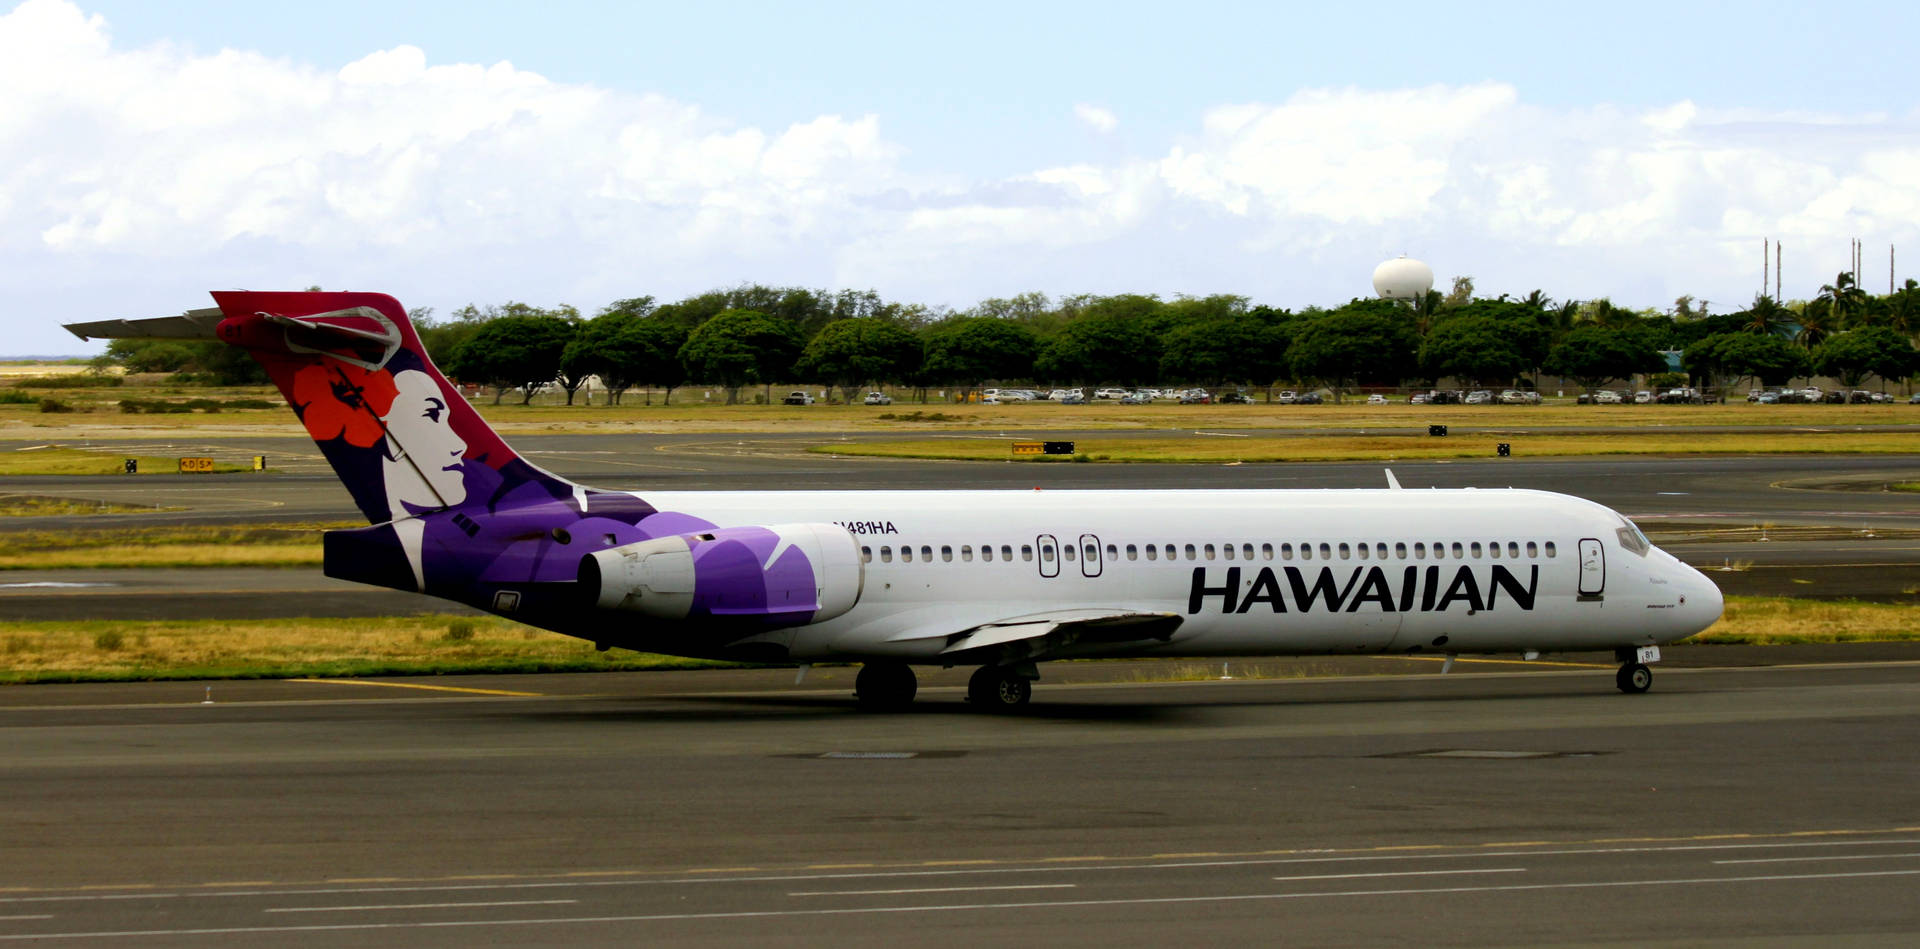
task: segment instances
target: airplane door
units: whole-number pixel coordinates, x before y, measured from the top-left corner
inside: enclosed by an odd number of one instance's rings
[[[1080,561],[1083,576],[1091,578],[1100,576],[1103,564],[1099,540],[1094,534],[1082,534],[1079,539],[1082,555]]]
[[[1058,544],[1055,537],[1049,534],[1042,534],[1037,536],[1036,545],[1039,553],[1038,562],[1040,576],[1049,578],[1056,577],[1059,572],[1059,555]]]
[[[1598,597],[1603,594],[1605,578],[1604,550],[1599,540],[1588,538],[1579,541],[1580,570],[1578,592],[1583,597]]]

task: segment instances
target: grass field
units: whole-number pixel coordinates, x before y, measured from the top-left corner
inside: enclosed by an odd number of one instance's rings
[[[123,567],[212,567],[245,566],[273,567],[318,565],[322,562],[321,531],[362,525],[355,521],[244,526],[191,526],[131,528],[89,528],[0,532],[0,570]]]
[[[50,445],[40,445],[0,453],[0,476],[11,475],[123,475],[126,456]],[[138,474],[176,473],[179,468],[179,457],[136,456]],[[244,471],[249,469],[227,463],[215,463],[215,473]]]
[[[590,406],[491,404],[490,396],[474,404],[502,432],[767,432],[804,428],[811,431],[962,430],[989,428],[1153,429],[1374,427],[1424,430],[1426,425],[1551,427],[1710,425],[1746,426],[1881,425],[1920,423],[1920,406],[1904,405],[1649,405],[1579,406],[1566,399],[1540,406],[1410,406],[1403,402],[1387,405],[1121,405],[1103,401],[1077,407],[1042,402],[1001,405],[957,404],[939,399],[923,404],[903,400],[891,407],[817,404],[813,406],[723,405],[720,390],[696,389],[676,391],[673,405],[645,405],[633,394],[621,406]],[[58,398],[75,406],[75,413],[43,414],[36,405],[0,404],[0,437],[56,438],[84,434],[192,433],[201,436],[271,432],[299,433],[299,425],[287,408],[227,409],[217,413],[126,414],[117,405],[126,399],[182,402],[202,398],[231,403],[280,402],[278,394],[269,388],[212,388],[132,386],[56,390]]]
[[[115,621],[16,623],[0,634],[0,684],[40,682],[579,671],[709,667],[723,664],[615,650],[599,654],[591,644],[498,619],[425,616],[364,619],[299,619],[264,621]],[[1920,612],[1909,605],[1732,597],[1722,620],[1691,642],[1741,644],[1920,640]],[[1282,674],[1313,674],[1313,659],[1284,660]]]
[[[1515,457],[1669,454],[1781,454],[1822,453],[1903,454],[1920,452],[1920,433],[1870,432],[1832,433],[1691,433],[1459,435],[1442,438],[1400,435],[1363,436],[1328,434],[1317,437],[1194,435],[1114,439],[1082,438],[1076,444],[1077,456],[1011,455],[1011,438],[952,437],[814,446],[810,451],[851,456],[1057,463],[1081,461],[1133,463],[1214,463],[1495,457],[1497,443],[1508,442]]]
[[[0,517],[63,516],[85,516],[109,514],[181,510],[183,508],[126,504],[103,501],[25,494],[0,495]]]

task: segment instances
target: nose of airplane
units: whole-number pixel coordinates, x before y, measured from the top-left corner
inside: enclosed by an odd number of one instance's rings
[[[1683,622],[1689,630],[1688,635],[1702,631],[1712,625],[1721,617],[1724,607],[1724,596],[1715,583],[1697,569],[1676,561],[1679,570],[1683,572],[1680,583],[1684,591],[1684,600],[1678,607]]]

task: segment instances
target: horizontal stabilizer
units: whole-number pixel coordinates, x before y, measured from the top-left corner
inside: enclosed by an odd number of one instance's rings
[[[226,316],[220,308],[205,308],[187,311],[177,316],[129,320],[121,319],[65,324],[65,328],[83,340],[133,338],[194,339],[216,339],[216,327]]]

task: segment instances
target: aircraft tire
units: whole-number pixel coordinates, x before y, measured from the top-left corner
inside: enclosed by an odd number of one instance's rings
[[[1636,662],[1630,662],[1622,665],[1616,675],[1616,685],[1621,692],[1628,694],[1639,694],[1647,692],[1652,685],[1653,675],[1651,670],[1647,665]]]
[[[904,663],[878,662],[864,664],[856,677],[855,690],[856,700],[862,709],[874,711],[890,711],[903,709],[910,705],[917,691],[917,679],[910,667]]]
[[[1029,680],[1002,666],[983,666],[970,678],[968,688],[968,700],[974,707],[987,711],[1009,711],[1025,707],[1031,699],[1032,688]]]

